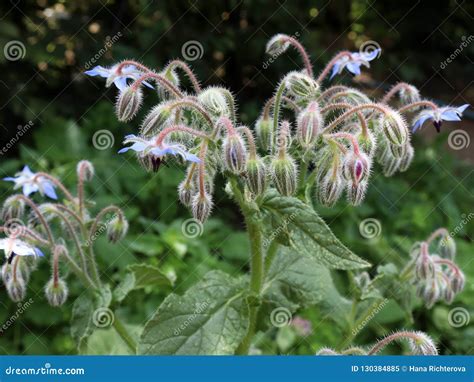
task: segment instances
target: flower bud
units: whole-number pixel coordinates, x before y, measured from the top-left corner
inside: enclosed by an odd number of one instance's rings
[[[192,211],[193,217],[203,223],[207,220],[211,212],[213,204],[211,195],[206,192],[202,196],[199,192],[193,197],[192,204]]]
[[[377,141],[375,136],[371,131],[367,131],[367,135],[365,135],[361,132],[359,133],[355,133],[355,134],[360,150],[366,153],[368,157],[373,157],[374,152],[375,152]]]
[[[128,229],[128,222],[125,217],[121,214],[115,214],[112,218],[107,224],[107,237],[110,242],[115,243],[123,239],[127,233]]]
[[[281,54],[287,50],[290,45],[288,41],[286,40],[287,36],[283,34],[278,34],[274,36],[268,41],[268,42],[266,46],[266,53],[270,55],[275,55],[277,56]]]
[[[22,301],[25,297],[26,293],[26,284],[24,280],[21,276],[17,275],[18,276],[14,278],[12,277],[9,281],[6,286],[6,288],[11,300],[14,302],[18,302]]]
[[[62,305],[66,302],[68,295],[68,289],[66,284],[64,280],[60,279],[57,280],[56,284],[52,278],[47,284],[45,288],[45,294],[49,304],[54,307],[58,307]]]
[[[391,109],[382,117],[382,130],[385,136],[389,142],[396,146],[400,146],[406,143],[409,137],[408,127],[402,116],[397,112]]]
[[[414,150],[413,146],[409,143],[408,143],[405,148],[403,156],[401,158],[399,169],[401,172],[405,172],[408,169],[412,162],[414,157]]]
[[[174,68],[168,68],[160,73],[160,75],[166,79],[173,85],[178,88],[179,88],[180,84],[180,80],[179,77]],[[162,86],[157,86],[157,91],[158,95],[161,100],[167,100],[174,97],[166,87]]]
[[[444,290],[443,297],[447,304],[451,304],[453,301],[455,297],[455,294],[450,285],[448,285]]]
[[[414,355],[438,355],[438,352],[436,346],[433,341],[429,336],[422,332],[414,332],[416,338],[409,338],[409,341],[408,341],[411,353]]]
[[[5,286],[7,286],[12,276],[12,268],[11,264],[7,263],[5,263],[2,267],[2,279]]]
[[[223,146],[224,163],[227,169],[234,174],[238,174],[242,173],[245,169],[247,158],[247,151],[244,143],[242,139],[238,134],[234,133],[235,134],[229,134],[224,141]]]
[[[178,193],[179,199],[184,206],[188,207],[191,205],[193,194],[194,196],[194,187],[192,182],[185,179],[179,184],[178,189]]]
[[[140,108],[142,103],[143,97],[143,93],[140,87],[135,90],[133,86],[129,86],[119,93],[116,103],[116,114],[119,120],[119,121],[126,122],[132,119],[136,114]]]
[[[6,222],[13,219],[18,219],[22,217],[24,213],[25,209],[25,203],[23,199],[19,198],[15,195],[7,197],[3,205],[1,215],[2,219]]]
[[[159,169],[162,163],[161,158],[151,154],[149,155],[140,155],[137,157],[138,161],[147,172],[157,172]]]
[[[426,281],[425,293],[423,297],[424,300],[427,308],[430,308],[440,299],[441,295],[441,289],[439,285],[439,284],[435,278],[430,279]]]
[[[441,239],[438,246],[438,250],[441,257],[446,259],[453,260],[454,260],[456,253],[456,244],[453,238],[449,235],[444,235]]]
[[[272,145],[273,137],[273,130],[272,121],[269,119],[265,119],[264,117],[260,117],[257,121],[255,126],[257,141],[258,146],[265,152],[269,152]]]
[[[296,190],[297,184],[297,168],[293,158],[288,155],[286,155],[283,157],[276,156],[271,162],[271,173],[273,181],[279,193],[285,196],[290,196],[294,194]]]
[[[323,205],[327,207],[333,206],[339,199],[341,195],[344,188],[344,183],[340,175],[333,175],[330,171],[322,178],[318,186],[318,194],[317,192],[318,201]]]
[[[415,273],[416,277],[420,280],[425,280],[429,279],[434,278],[435,274],[435,265],[430,255],[423,254],[423,248],[421,253],[418,257],[415,264]]]
[[[298,100],[314,100],[318,96],[320,92],[318,83],[314,79],[303,73],[294,71],[288,74],[285,78],[285,85],[288,93],[294,97]]]
[[[397,145],[390,143],[388,143],[388,148],[389,146],[390,151],[395,158],[400,159],[405,155],[406,145]]]
[[[230,117],[230,113],[229,106],[227,102],[226,98],[222,92],[218,87],[213,87],[211,86],[201,92],[198,97],[198,100],[211,115],[217,118],[218,117],[225,116]]]
[[[90,161],[86,160],[82,160],[77,164],[77,168],[76,171],[79,178],[81,177],[86,181],[91,181],[93,177],[95,172],[93,164]]]
[[[420,94],[417,88],[411,85],[406,85],[400,89],[399,94],[402,105],[406,105],[411,104],[417,102],[421,100]]]
[[[349,183],[347,186],[347,198],[349,203],[354,206],[357,206],[361,204],[365,197],[366,192],[368,187],[368,182],[366,181],[362,181],[357,184]]]
[[[451,287],[454,292],[454,293],[458,293],[462,291],[464,289],[465,281],[465,277],[463,273],[459,270],[456,274],[455,272],[452,278],[451,276]]]
[[[316,353],[317,357],[319,355],[329,355],[331,356],[336,355],[340,355],[340,353],[338,353],[332,349],[330,348],[322,348]]]
[[[384,176],[389,177],[393,175],[399,168],[401,163],[401,159],[394,157],[389,148],[390,147],[385,147],[380,151],[382,151],[381,155],[378,156],[378,161],[382,166]]]
[[[314,144],[319,133],[322,122],[322,118],[319,111],[319,107],[317,103],[313,101],[299,114],[297,121],[297,130],[296,132],[298,141],[303,148],[308,148]]]
[[[367,181],[370,175],[371,161],[367,155],[361,152],[357,154],[351,151],[346,156],[344,160],[343,172],[345,179],[349,181],[355,185],[363,181]]]
[[[252,193],[257,196],[261,195],[265,191],[267,184],[267,176],[265,164],[261,158],[258,157],[254,159],[248,159],[246,167],[246,182],[247,186]]]
[[[153,107],[144,120],[141,125],[140,135],[148,137],[155,134],[169,121],[173,114],[170,106],[170,102],[165,102]]]

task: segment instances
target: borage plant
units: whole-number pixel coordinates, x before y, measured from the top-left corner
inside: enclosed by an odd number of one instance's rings
[[[182,295],[170,294],[145,326],[137,343],[121,324],[116,325],[132,351],[141,354],[245,354],[257,352],[256,333],[274,337],[275,328],[288,324],[293,313],[302,308],[316,305],[348,333],[338,349],[321,349],[318,354],[377,354],[393,340],[408,339],[410,353],[437,354],[436,346],[426,334],[402,330],[386,337],[368,350],[352,345],[366,318],[372,316],[380,303],[391,297],[407,310],[407,323],[416,300],[415,288],[407,280],[417,285],[419,294],[429,307],[442,297],[449,303],[462,288],[464,277],[452,259],[441,256],[454,248],[445,231],[436,231],[449,243],[440,255],[427,255],[430,240],[414,247],[412,260],[401,270],[394,264],[379,266],[373,278],[364,269],[372,266],[348,249],[331,231],[316,211],[317,205],[332,206],[345,194],[349,204],[358,205],[364,200],[375,158],[386,176],[408,170],[414,155],[409,128],[403,115],[414,112],[413,130],[419,129],[429,119],[439,131],[442,120],[457,121],[466,107],[439,107],[431,101],[422,99],[414,86],[404,83],[397,84],[377,103],[360,90],[342,85],[327,86],[328,76],[332,78],[346,70],[356,75],[381,52],[339,52],[316,77],[305,49],[292,37],[277,34],[267,45],[267,53],[277,56],[290,47],[296,48],[304,61],[305,69],[286,74],[276,88],[275,95],[267,101],[253,129],[238,123],[234,94],[225,88],[212,86],[203,89],[186,63],[175,59],[159,72],[129,59],[109,68],[97,67],[85,73],[106,78],[106,86],[115,84],[119,91],[116,103],[116,113],[120,121],[130,122],[140,109],[145,91],[156,91],[160,101],[143,120],[138,135],[126,135],[121,153],[133,151],[146,170],[157,171],[164,162],[187,165],[185,177],[178,187],[178,198],[201,225],[212,212],[215,189],[215,178],[220,175],[226,179],[225,193],[240,207],[251,244],[249,276],[233,277],[220,271],[212,271]],[[350,299],[341,295],[332,281],[331,270],[344,270],[352,288]],[[134,285],[134,277],[127,276],[114,292],[105,305],[118,304]],[[73,198],[69,207],[83,225],[88,223],[81,211],[80,200]],[[180,70],[184,73],[193,89],[185,91],[181,85]],[[94,267],[84,275],[94,277]],[[85,331],[80,340],[85,340],[91,331]],[[103,287],[93,278],[99,291]]]

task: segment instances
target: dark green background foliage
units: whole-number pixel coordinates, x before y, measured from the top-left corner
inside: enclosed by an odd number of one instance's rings
[[[356,1],[109,1],[29,1],[3,1],[1,5],[0,46],[14,39],[23,42],[26,48],[25,58],[13,62],[0,55],[2,101],[0,118],[1,140],[5,143],[15,136],[17,127],[32,121],[34,125],[19,142],[1,156],[0,176],[12,175],[26,163],[34,170],[52,171],[74,189],[76,161],[89,158],[95,164],[97,175],[88,187],[89,199],[95,202],[97,210],[110,203],[122,206],[130,222],[130,232],[125,242],[112,246],[102,237],[97,241],[100,267],[105,279],[112,284],[119,284],[128,264],[139,262],[149,263],[177,276],[175,291],[181,293],[202,278],[207,271],[216,269],[237,275],[246,273],[248,246],[241,217],[223,192],[201,238],[187,239],[181,231],[181,223],[190,216],[176,201],[176,186],[183,175],[183,169],[168,167],[155,174],[146,174],[131,156],[115,154],[123,136],[135,130],[140,118],[129,124],[118,123],[113,113],[114,89],[104,89],[102,81],[84,76],[83,72],[108,38],[120,37],[95,63],[106,66],[125,58],[135,58],[152,67],[161,68],[172,58],[181,58],[181,45],[190,40],[198,40],[203,46],[203,57],[190,63],[204,85],[221,84],[233,90],[238,101],[240,120],[251,125],[282,74],[301,65],[296,53],[290,51],[269,65],[263,49],[269,37],[279,32],[295,35],[308,48],[317,71],[340,49],[356,50],[366,39],[378,42],[383,50],[382,57],[372,63],[369,83],[381,90],[402,79],[417,85],[425,96],[457,105],[473,101],[472,62],[474,45],[470,45],[442,70],[440,66],[471,33],[474,4],[467,1],[412,2]],[[473,222],[461,225],[462,217],[474,212],[472,164],[462,161],[457,154],[468,157],[473,145],[454,155],[446,145],[447,133],[453,126],[447,127],[442,134],[433,139],[428,131],[415,138],[416,160],[408,172],[386,179],[376,169],[366,200],[361,207],[354,208],[341,201],[332,209],[316,208],[339,238],[357,254],[376,266],[391,262],[400,267],[408,258],[408,250],[413,242],[424,239],[436,228],[445,225],[450,231],[463,226],[455,237],[458,244],[458,260],[467,277],[466,287],[450,307],[440,303],[428,311],[415,299],[412,324],[396,302],[388,303],[356,337],[355,343],[365,345],[395,329],[414,328],[428,332],[439,343],[442,354],[474,354],[474,324],[455,329],[448,324],[448,312],[454,306],[466,307],[473,314],[474,299]],[[0,338],[0,353],[19,354],[69,354],[77,352],[68,327],[72,303],[81,286],[71,277],[69,302],[59,309],[49,308],[44,299],[42,289],[49,276],[48,267],[44,261],[30,282],[28,296],[35,302]],[[319,306],[298,313],[312,322],[313,333],[304,340],[287,328],[271,331],[258,344],[264,353],[312,354],[322,346],[338,347],[345,334],[343,324],[335,325]],[[132,292],[124,301],[119,314],[139,329],[172,288],[160,286]],[[95,334],[89,345],[92,353],[125,352],[125,348],[113,333],[103,329]],[[381,221],[382,233],[375,240],[364,239],[359,232],[359,223],[368,216]],[[98,150],[92,146],[92,135],[99,129],[111,130],[115,138],[114,148]],[[2,288],[0,292],[0,323],[8,319],[16,309]],[[348,294],[347,273],[333,274],[341,294]],[[1,183],[2,201],[11,191],[11,184]],[[455,127],[473,128],[467,120]],[[155,99],[150,95],[145,104],[150,107]],[[344,76],[339,81],[350,83],[350,77]]]

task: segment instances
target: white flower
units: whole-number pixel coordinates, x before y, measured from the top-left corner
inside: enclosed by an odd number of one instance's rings
[[[41,195],[45,195],[52,199],[56,200],[57,196],[54,188],[55,186],[51,181],[41,176],[37,177],[36,174],[31,171],[28,166],[25,166],[22,171],[15,174],[15,177],[7,177],[2,180],[11,181],[15,183],[14,189],[22,188],[22,191],[25,196],[28,196],[33,193],[39,191]]]

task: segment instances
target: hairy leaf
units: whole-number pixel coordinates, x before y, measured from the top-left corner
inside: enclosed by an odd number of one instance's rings
[[[191,288],[182,296],[172,294],[167,297],[146,325],[139,341],[138,354],[233,354],[238,345],[246,333],[248,326],[248,308],[245,298],[245,291],[248,284],[242,279],[235,279],[225,273],[217,271],[211,271],[205,275],[203,279]]]
[[[92,321],[93,314],[94,310],[94,303],[92,299],[86,294],[81,294],[74,302],[72,311],[71,326],[71,335],[75,341],[79,350],[80,351],[86,343],[87,339],[93,332],[95,327]]]

